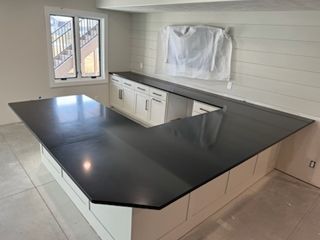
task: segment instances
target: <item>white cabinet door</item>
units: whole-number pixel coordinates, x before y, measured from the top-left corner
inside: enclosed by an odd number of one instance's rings
[[[128,113],[130,114],[134,114],[135,110],[135,94],[134,90],[127,88],[123,88],[123,102],[124,100],[123,106],[123,110]]]
[[[136,118],[145,122],[149,122],[150,104],[150,97],[147,95],[139,93],[136,92],[136,107],[135,114]]]
[[[153,125],[159,125],[165,123],[166,107],[166,103],[165,101],[154,98],[151,98],[150,115],[150,123]]]
[[[115,107],[119,109],[122,109],[123,107],[123,90],[121,86],[112,82],[110,88],[110,100],[111,106]]]

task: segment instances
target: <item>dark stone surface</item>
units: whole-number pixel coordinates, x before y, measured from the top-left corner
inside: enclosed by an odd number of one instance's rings
[[[240,164],[253,156],[313,122],[312,120],[205,93],[201,96],[201,91],[175,87],[170,90],[161,83],[152,83],[147,80],[138,80],[142,83],[222,107],[226,107],[222,110],[187,118],[150,128],[145,128],[118,113],[83,95],[60,97],[50,99],[13,103],[9,105],[79,187],[93,203],[107,204],[154,209],[160,209],[220,175]],[[127,78],[134,80],[130,74]]]

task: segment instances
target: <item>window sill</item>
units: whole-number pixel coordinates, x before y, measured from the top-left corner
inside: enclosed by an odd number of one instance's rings
[[[109,81],[103,78],[102,78],[100,79],[77,79],[59,80],[51,80],[50,83],[50,88],[55,88],[68,87],[77,86],[94,85],[107,84],[108,82]]]

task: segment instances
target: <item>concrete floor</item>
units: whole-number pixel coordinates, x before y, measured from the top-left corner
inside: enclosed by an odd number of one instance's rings
[[[69,199],[40,161],[39,146],[36,140],[22,124],[0,126],[0,239],[7,240],[94,240],[99,238]],[[209,218],[186,236],[182,240],[316,240],[320,239],[320,190],[279,172],[274,171],[249,189],[213,216]]]

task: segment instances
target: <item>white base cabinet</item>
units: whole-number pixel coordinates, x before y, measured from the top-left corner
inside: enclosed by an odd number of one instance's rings
[[[110,105],[114,108],[146,126],[153,126],[162,124],[169,121],[187,116],[187,99],[176,95],[170,94],[162,90],[151,87],[113,75],[112,74],[110,84]]]
[[[220,108],[207,104],[201,102],[195,101],[193,101],[192,116],[194,116],[206,113],[215,111],[220,110]]]
[[[148,122],[150,115],[150,98],[148,95],[141,93],[136,93],[135,109],[135,115],[137,119],[144,122]]]
[[[159,125],[165,123],[166,109],[166,101],[157,99],[153,97],[150,100],[150,123],[153,125]]]
[[[243,192],[247,188],[268,173],[274,168],[277,151],[277,145],[269,148],[206,184],[178,200],[161,210],[152,210],[97,204],[93,204],[51,156],[44,147],[40,146],[41,155],[44,164],[90,224],[102,240],[175,240],[181,237]]]

